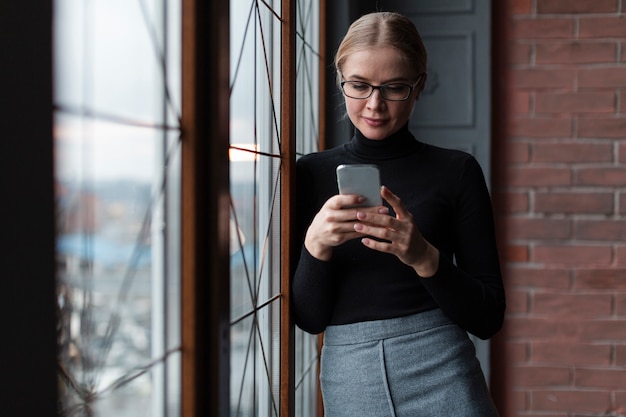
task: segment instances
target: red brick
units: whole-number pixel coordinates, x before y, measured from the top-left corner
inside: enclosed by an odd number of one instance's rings
[[[508,405],[507,413],[502,415],[514,417],[522,417],[527,415],[524,411],[528,409],[530,400],[530,394],[525,391],[521,390],[517,390],[509,395],[511,396],[510,404],[506,404]],[[518,414],[511,415],[511,409],[515,410],[519,410],[522,412]]]
[[[570,417],[570,414],[566,412],[556,412],[552,411],[543,413],[544,412],[538,412],[534,411],[536,412],[532,412],[532,414],[524,413],[513,416],[516,417],[526,417],[530,416],[535,417]],[[575,416],[578,417],[580,416]]]
[[[622,367],[626,367],[626,345],[617,345],[615,351],[615,365]]]
[[[505,348],[507,353],[508,363],[522,363],[527,362],[528,358],[528,342],[517,342],[507,341]],[[626,355],[626,348],[625,353]]]
[[[504,281],[507,286],[514,286],[534,288],[553,289],[565,289],[570,288],[570,277],[571,273],[569,269],[536,268],[516,266],[507,266],[504,272]]]
[[[513,136],[519,137],[538,138],[568,138],[572,136],[573,129],[572,126],[572,119],[569,117],[557,117],[545,118],[547,117],[537,118],[519,117],[512,120],[511,132]]]
[[[520,40],[525,39],[567,39],[572,37],[574,33],[574,20],[569,18],[550,18],[536,19],[533,18],[529,19],[517,19],[513,20],[512,25],[511,35]]]
[[[508,314],[514,314],[527,313],[529,310],[529,298],[527,290],[508,290],[506,294],[506,310]]]
[[[572,330],[577,330],[569,336],[575,336],[581,340],[592,341],[602,341],[613,340],[622,343],[626,342],[626,332],[623,330],[626,329],[626,319],[611,319],[606,320],[591,320],[578,322]]]
[[[626,369],[616,370],[618,369],[577,369],[575,373],[575,386],[583,388],[600,388],[617,389],[626,387]]]
[[[617,245],[616,250],[616,262],[618,266],[626,266],[626,245]]]
[[[575,69],[524,69],[511,72],[513,73],[512,82],[514,87],[524,89],[549,89],[553,90],[557,89],[572,90],[574,86],[574,82],[577,75]]]
[[[622,16],[613,16],[611,17],[581,17],[579,20],[579,37],[584,38],[605,38],[626,37],[626,19]]]
[[[519,65],[525,65],[530,63],[531,57],[531,46],[526,43],[515,43],[511,42],[509,49],[510,56],[509,61],[510,64]]]
[[[508,169],[507,174],[509,186],[516,187],[550,186],[562,186],[571,184],[571,170],[564,168],[549,168],[527,167],[514,167]]]
[[[515,317],[507,318],[506,329],[506,334],[512,339],[522,338],[525,339],[532,338],[550,339],[558,332],[558,322],[552,320],[529,318]]]
[[[612,63],[617,61],[617,44],[614,42],[583,42],[573,41],[575,42],[541,43],[536,46],[535,59],[537,65],[554,64],[587,64]]]
[[[532,249],[531,256],[531,261],[551,265],[610,265],[612,258],[612,250],[610,246],[573,245],[569,246],[547,245],[538,245]]]
[[[517,387],[538,387],[563,386],[570,385],[572,381],[572,373],[569,368],[559,367],[537,366],[516,366],[514,369],[514,382]]]
[[[583,92],[579,93],[536,93],[535,111],[539,113],[607,113],[615,111],[615,97],[613,92]]]
[[[542,14],[576,14],[599,13],[613,13],[618,11],[618,0],[570,0],[566,1],[560,0],[537,0],[537,13]]]
[[[507,318],[503,335],[512,340],[520,341],[529,340],[537,342],[568,344],[574,345],[579,344],[608,344],[612,342],[620,344],[626,344],[626,319],[620,318],[613,318],[588,320],[584,318],[569,319],[565,317],[551,319],[532,316],[527,317],[513,316]]]
[[[578,120],[578,137],[595,138],[613,138],[622,139],[626,137],[626,118],[582,118]]]
[[[569,192],[565,193],[553,192],[536,192],[534,200],[534,212],[554,214],[556,213],[575,214],[589,213],[590,214],[609,214],[613,213],[614,202],[612,193],[601,193]]]
[[[623,415],[626,411],[624,407],[626,403],[626,391],[616,391],[615,394],[615,401],[618,406],[614,408],[613,412],[614,411],[617,411],[616,416],[618,417],[622,417],[617,414],[617,413],[621,413]]]
[[[506,222],[507,237],[511,239],[567,239],[571,237],[571,224],[569,220],[557,219],[551,219],[516,217],[510,217]]]
[[[579,294],[565,293],[543,292],[535,292],[532,296],[532,314],[548,315],[554,318],[560,317],[575,318],[579,317],[584,318],[605,317],[611,315],[611,308],[612,298],[610,294]]]
[[[626,269],[622,268],[608,268],[596,269],[579,269],[574,272],[574,289],[608,290],[626,290]]]
[[[579,163],[588,162],[611,162],[613,159],[613,145],[610,143],[588,143],[566,142],[560,142],[556,143],[537,143],[532,146],[532,160],[535,162],[549,162],[566,163],[575,162]]]
[[[511,11],[510,9],[511,14],[515,15],[524,14],[529,14],[531,11],[531,4],[532,6],[531,0],[512,0],[510,1],[511,5]]]
[[[606,241],[612,242],[617,241],[626,241],[626,221],[614,220],[577,220],[574,224],[574,238],[583,240]]]
[[[612,348],[610,344],[567,343],[549,342],[533,342],[531,345],[531,363],[540,364],[581,365],[609,365],[611,362],[611,354]]]
[[[506,154],[507,156],[507,163],[518,163],[529,162],[530,158],[530,145],[526,142],[516,141],[512,141],[507,144]]]
[[[618,213],[624,215],[622,214],[626,214],[626,193],[620,193],[619,196],[619,204]]]
[[[599,410],[605,410],[611,401],[610,392],[602,390],[594,391],[584,390],[586,391],[578,391],[572,389],[568,390],[536,390],[531,392],[531,411],[553,411],[557,412],[561,411],[574,412],[596,412]]]
[[[506,213],[519,213],[528,212],[529,206],[529,200],[528,193],[524,192],[506,192],[503,196],[504,208]]]
[[[626,185],[626,168],[581,168],[576,172],[575,184],[580,185],[603,186],[615,186],[620,187]]]
[[[527,262],[529,259],[529,253],[528,246],[524,245],[507,245],[504,249],[503,257],[505,261],[510,262]]]
[[[618,147],[618,162],[622,163],[626,163],[626,143],[620,143]]]
[[[517,90],[511,94],[512,99],[511,104],[512,104],[509,110],[512,114],[526,114],[530,112],[530,93]]]
[[[621,113],[626,113],[626,90],[623,90],[619,92],[618,105],[618,112]]]
[[[626,296],[625,292],[620,294],[616,294],[615,297],[615,314],[619,317],[626,317]]]
[[[613,67],[609,68],[580,69],[578,73],[578,87],[582,89],[587,88],[622,88],[626,86],[626,68],[620,67]]]

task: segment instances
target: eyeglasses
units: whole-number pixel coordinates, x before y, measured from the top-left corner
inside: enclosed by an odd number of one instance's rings
[[[421,73],[415,84],[410,85],[399,83],[393,83],[376,86],[360,81],[342,81],[340,84],[343,92],[345,96],[355,99],[366,99],[370,97],[375,89],[378,89],[383,99],[391,101],[403,101],[408,99],[416,85],[418,84],[422,77]]]

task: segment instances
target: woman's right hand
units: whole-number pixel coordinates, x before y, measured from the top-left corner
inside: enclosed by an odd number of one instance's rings
[[[355,231],[354,226],[357,221],[357,212],[370,212],[382,214],[388,213],[388,209],[383,206],[369,207],[361,207],[357,208],[353,207],[363,201],[363,197],[356,195],[336,195],[328,199],[314,218],[306,233],[304,244],[309,253],[316,258],[325,261],[332,259],[333,248],[342,244],[352,239],[363,237],[362,233]]]

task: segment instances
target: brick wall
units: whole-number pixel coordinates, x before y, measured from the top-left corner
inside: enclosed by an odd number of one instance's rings
[[[626,416],[626,0],[494,0],[494,114],[494,197],[508,298],[508,307],[505,327],[493,342],[493,393],[504,417],[527,416],[579,417],[586,416]]]

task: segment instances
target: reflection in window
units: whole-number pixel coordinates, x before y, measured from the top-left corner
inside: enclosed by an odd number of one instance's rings
[[[59,371],[60,415],[65,416],[179,416],[180,347],[179,328],[179,139],[179,58],[180,6],[179,1],[153,0],[94,0],[87,2],[76,0],[55,0],[55,130],[57,225],[57,276],[59,319]]]

